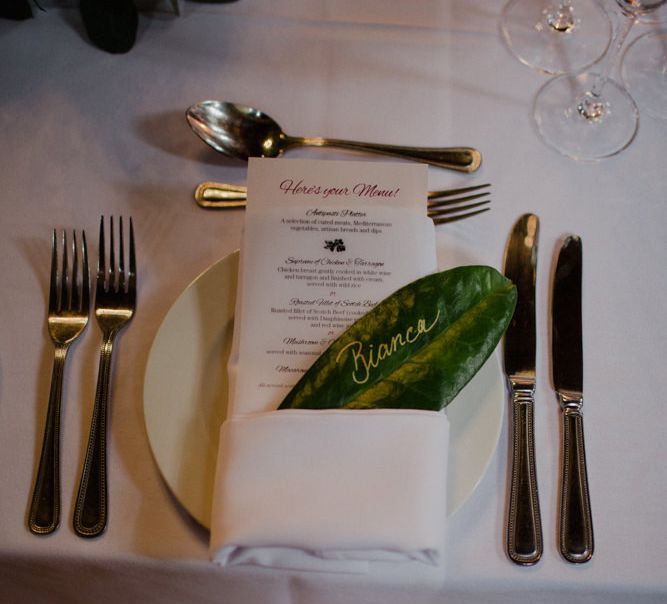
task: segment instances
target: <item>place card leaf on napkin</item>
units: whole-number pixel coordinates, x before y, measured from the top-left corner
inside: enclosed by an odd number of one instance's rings
[[[292,408],[324,409],[329,408],[365,409],[372,408],[411,408],[437,411],[445,407],[478,371],[495,348],[510,322],[516,303],[516,287],[495,269],[485,266],[464,266],[426,276],[403,287],[385,299],[354,323],[326,349],[283,400],[279,409]]]

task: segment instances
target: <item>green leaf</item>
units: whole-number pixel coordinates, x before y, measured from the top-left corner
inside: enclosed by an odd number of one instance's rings
[[[352,325],[325,350],[284,399],[279,408],[410,408],[438,410],[446,406],[475,374],[491,354],[505,331],[513,314],[517,296],[515,286],[495,269],[485,266],[465,266],[429,275],[407,285],[388,297]]]

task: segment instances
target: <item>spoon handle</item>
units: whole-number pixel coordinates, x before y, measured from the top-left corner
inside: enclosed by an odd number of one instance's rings
[[[245,186],[211,182],[207,181],[198,185],[195,191],[194,195],[196,203],[201,207],[206,208],[241,208],[245,207],[247,190]]]
[[[411,147],[360,142],[318,137],[292,137],[286,136],[284,140],[286,146],[315,146],[319,147],[328,146],[363,152],[375,153],[429,164],[435,166],[468,173],[476,171],[481,164],[482,158],[481,153],[476,149],[468,147],[446,147],[440,148],[418,147]]]

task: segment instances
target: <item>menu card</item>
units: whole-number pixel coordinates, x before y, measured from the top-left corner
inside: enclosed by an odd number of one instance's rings
[[[249,160],[248,195],[241,259],[233,351],[230,363],[230,415],[275,410],[284,397],[327,346],[353,322],[398,288],[437,269],[433,223],[426,215],[427,167],[420,164],[385,163],[317,160],[257,159]]]

